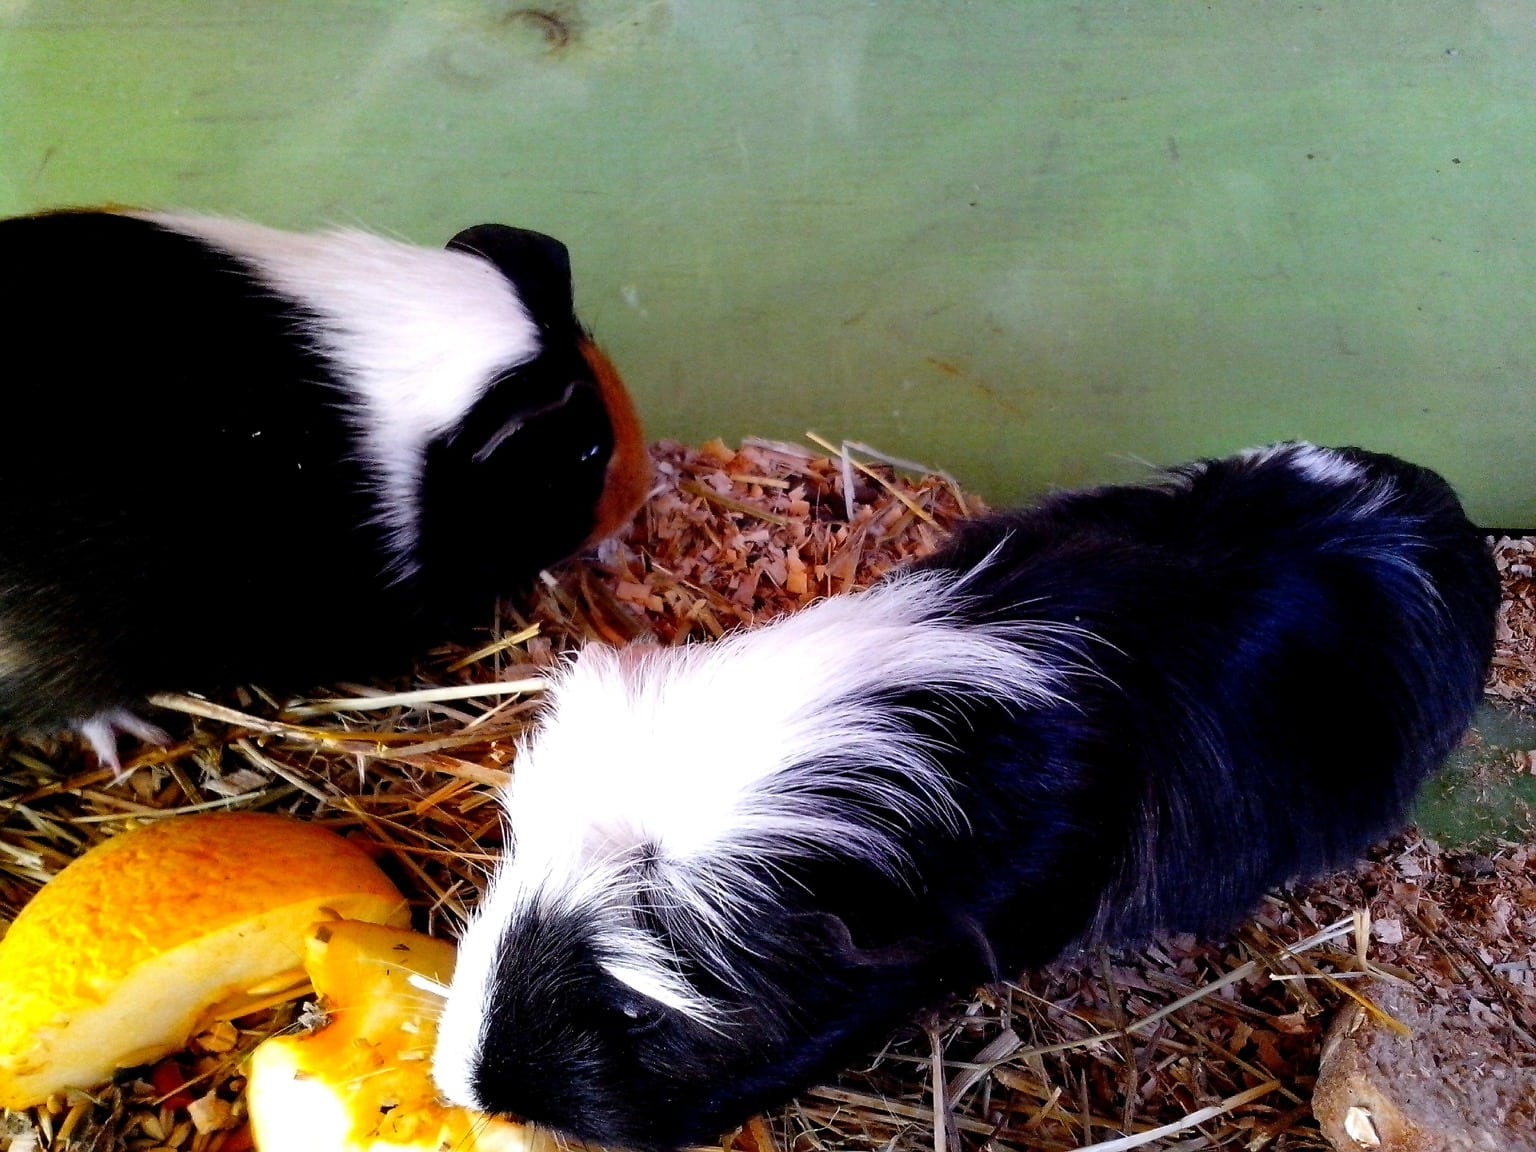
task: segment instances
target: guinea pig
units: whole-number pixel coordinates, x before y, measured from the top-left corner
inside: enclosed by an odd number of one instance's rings
[[[649,486],[649,461],[635,412],[618,374],[575,317],[568,251],[551,236],[488,224],[459,232],[444,250],[423,249],[355,230],[295,235],[231,219],[147,212],[63,211],[0,221],[0,321],[12,335],[7,448],[0,465],[0,728],[79,727],[113,764],[116,728],[146,732],[125,709],[150,693],[255,681],[305,688],[325,679],[392,671],[427,640],[491,615],[495,596],[513,591],[544,567],[619,529],[633,514]]]
[[[940,551],[859,594],[829,599],[773,623],[701,647],[586,649],[560,676],[505,795],[507,852],[462,938],[458,970],[446,994],[433,1068],[441,1092],[457,1103],[534,1122],[596,1145],[656,1150],[706,1142],[863,1055],[920,1009],[1092,942],[1135,943],[1162,931],[1227,929],[1272,887],[1349,860],[1404,818],[1418,787],[1464,736],[1490,660],[1499,586],[1487,546],[1438,475],[1387,456],[1289,443],[1175,468],[1146,484],[1069,492],[964,525]]]

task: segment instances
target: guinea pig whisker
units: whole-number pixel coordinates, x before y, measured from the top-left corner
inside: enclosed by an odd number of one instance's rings
[[[418,989],[440,999],[446,999],[449,990],[447,985],[422,973],[413,972],[408,975],[407,982],[411,987]]]
[[[376,967],[406,971],[409,982],[412,986],[429,991],[434,991],[446,989],[445,985],[432,976],[424,972],[407,967],[393,960],[377,957],[367,957],[365,962]]]
[[[480,1135],[488,1128],[491,1118],[486,1114],[473,1117],[467,1131],[462,1139],[456,1147],[466,1148],[478,1145]]]

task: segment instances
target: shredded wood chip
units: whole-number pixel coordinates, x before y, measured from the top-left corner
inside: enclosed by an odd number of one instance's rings
[[[8,921],[39,886],[87,848],[145,815],[219,806],[294,812],[373,845],[428,931],[452,936],[497,856],[501,823],[493,790],[515,772],[514,741],[536,718],[542,673],[572,647],[590,641],[700,642],[869,584],[905,560],[931,552],[949,527],[982,507],[945,476],[904,473],[866,450],[822,455],[797,445],[750,442],[737,449],[719,444],[656,446],[657,490],[628,534],[551,573],[524,606],[506,606],[494,629],[434,653],[411,682],[331,688],[326,701],[288,709],[252,690],[212,702],[170,697],[155,718],[177,738],[169,749],[144,749],[118,784],[70,739],[0,737],[0,919]],[[1536,1076],[1536,845],[1505,842],[1451,854],[1411,832],[1379,848],[1370,862],[1302,891],[1274,896],[1227,941],[1174,936],[1138,952],[1081,955],[958,1000],[902,1031],[867,1061],[730,1139],[743,1152],[928,1149],[1066,1150],[1088,1144],[1307,1150],[1325,1147],[1308,1105],[1323,1032],[1364,969],[1409,983],[1436,1010],[1478,1014]],[[0,1152],[69,1146],[114,1151],[166,1146],[220,1152],[249,1148],[239,1062],[262,1038],[318,1011],[294,999],[212,1027],[179,1062],[174,1092],[155,1089],[152,1069],[126,1073],[112,1087],[8,1118],[0,1130]],[[1500,539],[1495,552],[1506,591],[1489,696],[1516,708],[1536,708],[1536,538]],[[1534,771],[1536,750],[1511,750],[1509,772]]]

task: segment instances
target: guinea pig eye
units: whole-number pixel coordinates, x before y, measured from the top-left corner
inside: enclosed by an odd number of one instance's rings
[[[631,999],[621,1002],[620,1009],[628,1030],[632,1032],[649,1030],[660,1024],[664,1017],[663,1010],[659,1004],[646,1000]]]
[[[569,404],[578,384],[573,382],[566,386],[562,394],[552,401],[539,407],[520,413],[501,427],[472,455],[475,463],[482,463],[486,460],[511,437],[521,432],[526,424],[541,417],[557,412]]]

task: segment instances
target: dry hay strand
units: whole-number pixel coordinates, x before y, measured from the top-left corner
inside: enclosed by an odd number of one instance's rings
[[[72,739],[7,738],[0,745],[0,914],[7,922],[41,884],[92,845],[138,821],[221,807],[279,811],[320,822],[368,847],[411,898],[418,928],[452,937],[497,856],[501,828],[494,790],[510,778],[518,739],[536,719],[539,690],[551,667],[582,642],[699,641],[869,584],[905,560],[931,552],[949,527],[982,507],[945,475],[907,469],[862,447],[817,442],[826,454],[778,442],[655,447],[658,486],[628,535],[547,575],[521,607],[505,607],[477,645],[442,647],[402,683],[332,686],[311,700],[279,701],[254,688],[219,699],[157,697],[173,745],[139,750],[121,781],[93,764]],[[1325,1149],[1308,1104],[1324,1027],[1366,975],[1402,982],[1426,1003],[1486,1012],[1536,1077],[1536,892],[1532,846],[1501,843],[1476,856],[1448,855],[1412,832],[1380,849],[1367,864],[1302,891],[1276,894],[1227,942],[1173,936],[1141,951],[1083,954],[943,1006],[899,1032],[866,1062],[726,1139],[742,1152],[821,1152],[826,1149],[1038,1150],[1160,1148]],[[100,1093],[72,1093],[0,1123],[0,1152],[64,1149],[242,1152],[250,1146],[239,1062],[263,1037],[296,1025],[304,1006],[291,1000],[219,1025],[179,1057],[124,1075]],[[1522,705],[1536,700],[1536,626],[1530,565],[1536,542],[1518,539],[1498,542],[1506,599],[1490,695]]]

